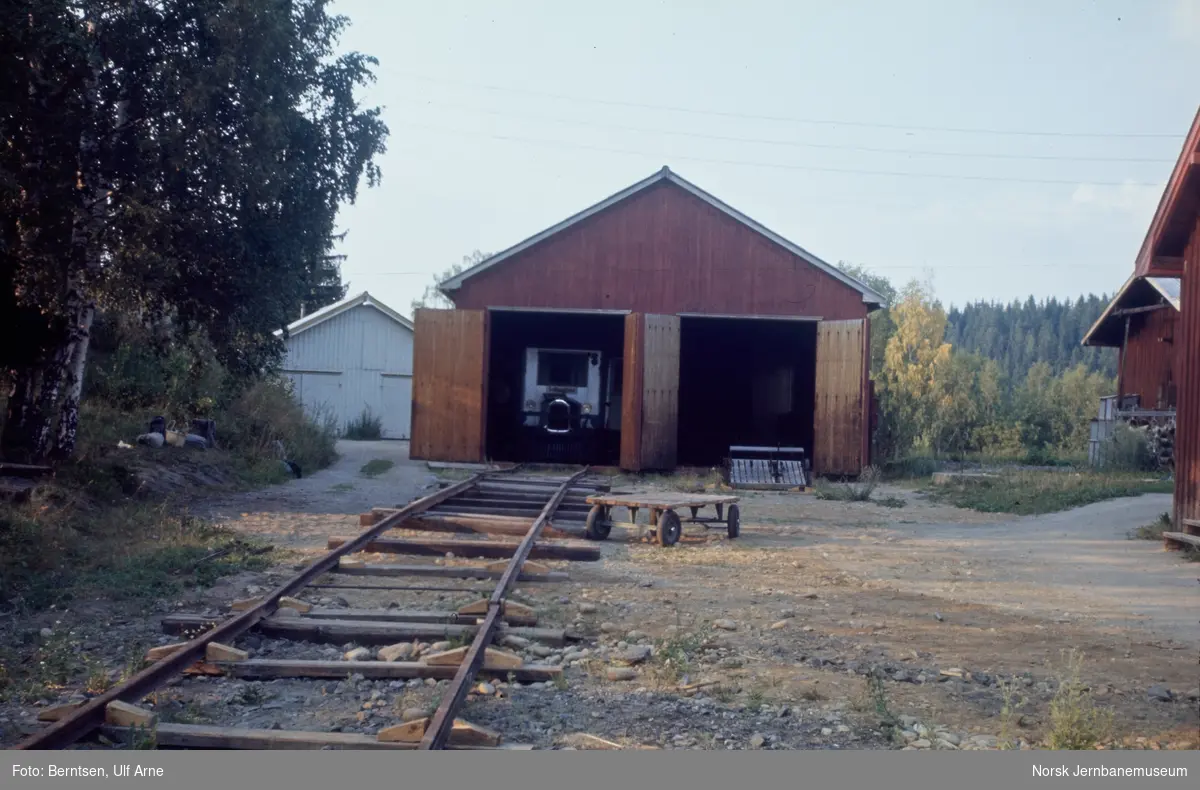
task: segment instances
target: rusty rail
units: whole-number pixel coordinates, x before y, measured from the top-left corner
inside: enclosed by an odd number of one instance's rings
[[[489,599],[487,612],[448,690],[426,730],[419,746],[420,750],[440,750],[446,747],[453,725],[456,712],[465,699],[472,681],[484,663],[487,647],[491,644],[505,600],[536,540],[572,485],[590,470],[584,468],[561,484],[539,514],[518,546]]]
[[[125,682],[94,698],[71,714],[17,745],[18,750],[60,749],[70,745],[104,724],[106,706],[113,701],[133,702],[160,686],[202,657],[210,642],[230,643],[275,611],[281,598],[291,595],[306,587],[308,583],[335,568],[341,557],[359,551],[374,539],[412,516],[419,514],[476,485],[486,475],[478,474],[415,501],[400,509],[351,541],[326,554],[244,613],[195,638],[171,655],[146,668]],[[526,553],[533,540],[527,536],[523,544]],[[519,551],[512,561],[516,564],[523,556]],[[561,500],[561,491],[553,501]]]

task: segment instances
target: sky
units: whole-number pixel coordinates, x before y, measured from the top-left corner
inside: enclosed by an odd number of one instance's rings
[[[440,272],[474,251],[500,252],[665,166],[826,261],[859,264],[898,283],[927,279],[944,304],[1111,293],[1125,281],[1200,100],[1200,0],[874,0],[763,0],[668,2],[612,0],[602,3],[476,0],[432,3],[335,0],[334,10],[352,20],[340,46],[378,57],[377,82],[361,93],[364,105],[381,107],[390,132],[381,183],[341,210],[343,277],[353,295],[364,290],[403,313]]]

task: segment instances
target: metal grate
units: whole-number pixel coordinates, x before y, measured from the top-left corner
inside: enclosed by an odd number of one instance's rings
[[[784,448],[733,446],[730,450],[729,475],[730,484],[735,487],[793,488],[808,486],[803,448]]]

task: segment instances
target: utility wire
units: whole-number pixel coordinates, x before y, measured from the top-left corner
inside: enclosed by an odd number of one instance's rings
[[[1025,136],[1067,138],[1126,139],[1148,138],[1153,139],[1181,139],[1182,135],[1175,133],[1146,133],[1072,132],[1045,130],[1009,130],[967,127],[946,127],[911,125],[744,113],[667,105],[661,105],[569,95],[528,89],[451,80],[412,73],[400,72],[399,76],[415,80],[498,92],[519,94],[608,106],[616,106],[713,116],[808,124],[896,130],[967,134]]]
[[[394,124],[444,133],[486,137],[492,139],[546,146],[596,151],[638,156],[772,169],[917,178],[1044,184],[1114,186],[1137,186],[1162,187],[1162,183],[1125,181],[1120,182],[1071,179],[1051,179],[963,174],[945,174],[829,167],[712,158],[675,154],[666,155],[651,152],[500,134],[442,127],[405,121]]]
[[[964,152],[844,145],[784,140],[720,135],[698,132],[657,129],[533,115],[525,115],[455,103],[430,100],[408,99],[413,103],[429,106],[442,107],[522,120],[546,122],[611,130],[677,136],[718,141],[818,149],[925,156],[1014,160],[1092,162],[1135,163],[1173,163],[1175,159],[1136,157],[1102,157]]]

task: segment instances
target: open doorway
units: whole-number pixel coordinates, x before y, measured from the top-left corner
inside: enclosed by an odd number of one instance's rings
[[[505,310],[490,310],[486,455],[494,461],[607,465],[618,463],[620,443],[624,314]]]
[[[780,446],[804,447],[806,459],[813,458],[817,322],[804,320],[683,316],[680,329],[678,448],[679,464],[690,466],[717,466],[726,459],[731,445]]]

